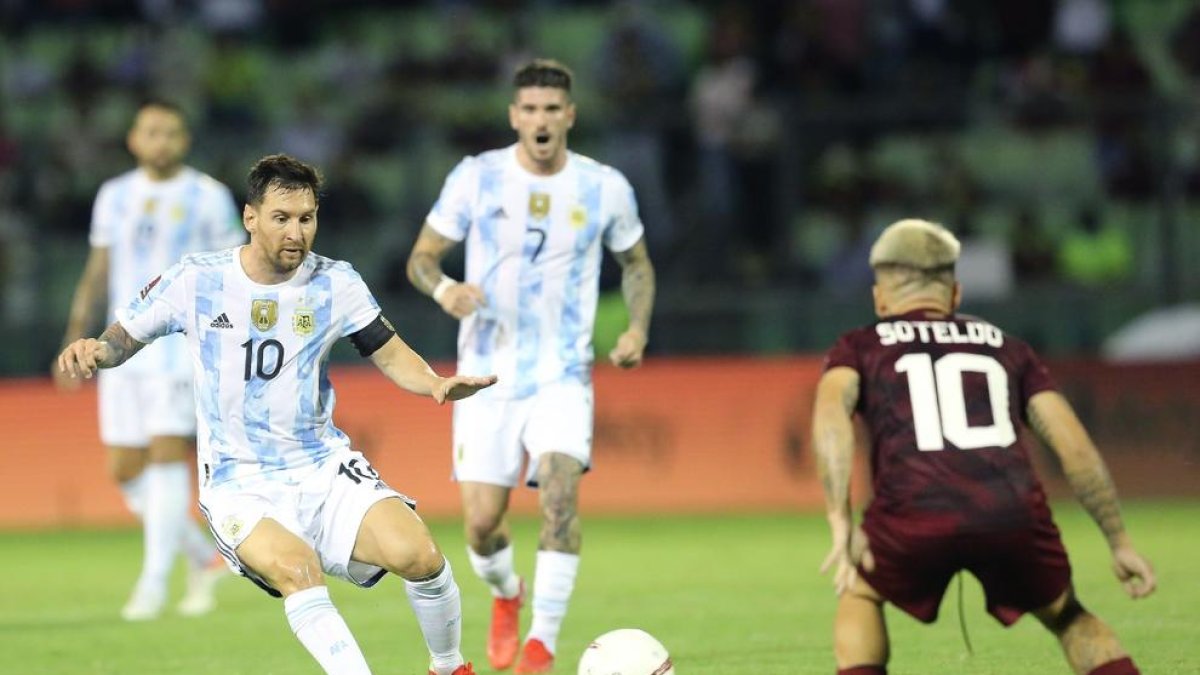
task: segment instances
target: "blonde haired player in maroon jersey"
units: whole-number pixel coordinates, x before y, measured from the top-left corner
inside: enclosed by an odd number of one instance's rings
[[[816,395],[813,435],[834,543],[822,571],[832,569],[839,598],[834,631],[834,651],[839,675],[885,675],[890,648],[881,606],[888,601],[924,623],[934,622],[947,584],[962,569],[976,575],[985,590],[988,612],[1006,626],[1031,612],[1055,635],[1075,673],[1091,675],[1131,675],[1139,672],[1109,627],[1079,604],[1071,583],[1071,567],[1017,424],[1026,422],[1058,457],[1072,490],[1102,531],[1111,549],[1114,572],[1132,598],[1149,596],[1156,584],[1152,567],[1133,547],[1123,525],[1115,489],[1104,463],[1078,418],[1031,347],[983,320],[955,313],[962,294],[954,272],[960,246],[954,236],[942,226],[922,220],[902,220],[888,227],[873,246],[869,260],[875,274],[874,303],[879,322],[843,334],[828,355]],[[870,432],[873,497],[858,528],[852,520],[848,491],[854,441],[851,417],[860,414]]]

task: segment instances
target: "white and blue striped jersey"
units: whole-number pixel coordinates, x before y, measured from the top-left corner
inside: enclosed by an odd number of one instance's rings
[[[217,252],[189,255],[152,282],[135,302],[118,311],[118,321],[135,340],[146,342],[174,333],[184,333],[194,366],[198,424],[198,461],[208,469],[207,486],[246,484],[267,480],[298,481],[309,467],[319,466],[328,455],[350,446],[347,436],[333,425],[334,393],[327,370],[329,352],[335,341],[359,331],[380,315],[379,306],[352,265],[310,253],[290,280],[276,285],[261,285],[248,278],[239,260],[240,247]]]
[[[245,238],[239,211],[228,188],[209,176],[189,167],[184,167],[177,176],[165,181],[154,181],[138,168],[104,182],[94,202],[89,241],[92,247],[109,249],[108,322],[115,320],[116,309],[127,304],[152,277],[176,263],[187,253],[224,249],[242,243]],[[125,366],[137,373],[187,377],[191,373],[182,338],[169,338],[143,350]]]
[[[569,153],[565,167],[552,176],[536,176],[518,165],[515,145],[464,158],[446,179],[444,187],[426,222],[437,232],[455,241],[466,241],[465,281],[482,287],[488,304],[462,320],[458,337],[459,373],[496,373],[500,379],[492,395],[522,398],[534,395],[544,385],[568,379],[590,383],[593,327],[598,296],[602,244],[614,253],[630,249],[642,238],[644,230],[631,186],[620,172],[577,153]]]

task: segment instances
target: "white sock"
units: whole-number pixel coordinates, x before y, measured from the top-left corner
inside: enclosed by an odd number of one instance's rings
[[[191,566],[195,568],[203,568],[213,562],[216,551],[215,544],[207,533],[189,515],[183,529],[182,549]]]
[[[188,468],[184,462],[149,463],[143,473],[145,482],[144,531],[144,557],[139,586],[147,590],[160,589],[165,590],[171,569],[182,544],[183,530],[187,523],[190,492],[186,487],[188,480]]]
[[[493,595],[497,597],[509,599],[517,596],[520,591],[520,579],[514,570],[514,552],[512,544],[490,555],[482,555],[477,553],[468,546],[467,551],[473,569],[477,576],[489,586]]]
[[[370,670],[357,643],[344,620],[330,600],[327,587],[317,586],[291,594],[284,599],[284,607],[288,621],[295,635],[326,672],[331,675],[369,675]]]
[[[567,606],[575,583],[580,559],[580,555],[553,551],[539,551],[537,554],[533,598],[533,617],[527,640],[535,638],[541,641],[551,653],[555,653],[557,637],[567,610]]]
[[[443,570],[435,577],[420,581],[405,581],[406,591],[431,655],[431,669],[440,675],[449,675],[465,662],[460,651],[461,635],[461,611],[460,594],[449,563],[445,560]]]
[[[130,512],[137,516],[140,521],[144,513],[145,493],[145,482],[143,473],[140,473],[135,477],[119,484],[126,505]]]

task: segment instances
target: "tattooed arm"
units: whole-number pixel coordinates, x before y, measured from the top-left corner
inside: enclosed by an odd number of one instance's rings
[[[622,290],[629,317],[628,329],[619,337],[617,344],[610,353],[610,359],[614,364],[623,368],[633,368],[641,363],[648,338],[648,332],[654,303],[656,287],[655,272],[643,237],[630,249],[614,254],[622,269]]]
[[[109,263],[109,250],[105,247],[92,247],[88,257],[82,274],[76,286],[72,300],[66,330],[62,344],[63,348],[82,337],[88,332],[96,317],[102,314],[107,295]],[[55,365],[51,369],[56,384],[61,388],[68,389],[77,387],[79,383],[68,376]]]
[[[1143,597],[1154,590],[1155,580],[1152,568],[1133,548],[1122,519],[1116,490],[1104,461],[1071,406],[1062,395],[1054,391],[1043,391],[1030,398],[1026,412],[1030,425],[1036,433],[1059,458],[1068,482],[1076,497],[1102,531],[1112,551],[1114,559],[1114,570],[1132,597]]]
[[[441,266],[442,259],[458,242],[440,234],[426,223],[422,228],[407,263],[407,276],[411,283],[423,293],[432,297],[449,314],[457,319],[461,319],[474,312],[476,308],[486,304],[486,298],[481,288],[476,285],[456,282],[444,273]]]
[[[854,448],[854,436],[852,418],[859,396],[859,374],[851,368],[839,367],[830,370],[822,377],[818,385],[813,416],[813,445],[817,461],[818,471],[825,493],[828,518],[832,528],[848,534],[851,518],[849,487]]]
[[[839,595],[853,586],[857,572],[856,566],[861,562],[868,569],[873,568],[873,561],[865,539],[853,524],[850,500],[850,480],[855,446],[852,419],[860,395],[860,375],[849,367],[834,367],[824,374],[818,384],[813,415],[813,446],[817,461],[818,471],[825,493],[828,520],[832,537],[832,547],[822,566],[822,571],[835,567],[834,586]]]
[[[90,378],[98,368],[112,368],[122,364],[143,348],[146,344],[133,339],[122,325],[118,322],[111,325],[96,339],[88,338],[76,340],[65,347],[58,359],[58,365],[61,372],[72,378]]]

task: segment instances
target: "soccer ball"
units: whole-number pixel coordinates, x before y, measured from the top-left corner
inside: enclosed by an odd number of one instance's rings
[[[578,675],[674,675],[675,671],[666,648],[656,639],[645,631],[625,628],[608,632],[598,637],[585,649],[578,666]]]

